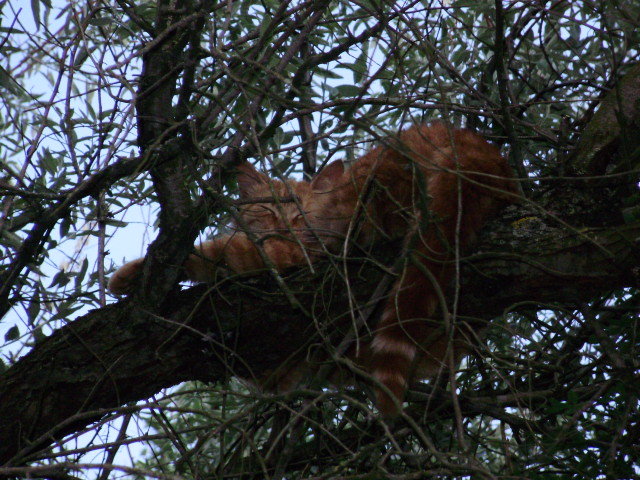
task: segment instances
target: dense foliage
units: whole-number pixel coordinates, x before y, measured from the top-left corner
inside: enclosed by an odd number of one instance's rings
[[[82,314],[116,301],[105,289],[109,274],[124,261],[144,255],[147,245],[159,237],[134,301],[152,315],[179,278],[179,266],[200,232],[203,238],[226,228],[236,193],[231,167],[247,157],[275,176],[311,175],[333,158],[355,159],[375,141],[413,123],[445,118],[453,124],[477,130],[501,147],[521,179],[527,201],[507,218],[520,237],[540,233],[548,221],[576,238],[595,227],[607,232],[629,227],[625,242],[638,242],[638,129],[640,119],[617,114],[602,122],[595,113],[608,91],[616,112],[640,100],[616,95],[616,88],[640,57],[640,3],[619,1],[376,1],[104,1],[31,0],[30,9],[17,0],[0,1],[0,131],[0,333],[0,372],[10,372],[19,359]],[[638,256],[634,265],[611,254],[611,264],[619,262],[620,276],[575,299],[558,287],[558,297],[517,303],[494,318],[480,349],[463,363],[457,377],[418,385],[409,397],[407,415],[388,426],[378,416],[363,385],[333,391],[316,384],[284,396],[261,394],[235,380],[213,384],[189,382],[159,392],[152,398],[103,412],[101,421],[80,427],[63,441],[30,450],[25,442],[0,472],[0,476],[186,478],[416,478],[595,479],[640,478]],[[581,252],[569,241],[556,245],[559,262],[579,262]],[[597,139],[614,134],[615,153],[592,160],[588,153],[606,150]],[[587,153],[575,146],[591,139],[595,142]],[[610,252],[616,250],[598,243],[601,236],[588,241]],[[640,90],[640,72],[629,80]]]

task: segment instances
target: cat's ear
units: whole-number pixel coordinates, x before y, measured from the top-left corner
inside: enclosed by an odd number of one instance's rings
[[[337,180],[343,175],[345,168],[342,160],[337,160],[324,167],[313,179],[311,182],[311,186],[313,190],[326,190],[335,186]]]
[[[266,184],[268,181],[268,177],[264,174],[255,169],[255,168],[250,162],[243,162],[236,167],[237,173],[237,179],[240,196],[246,198],[254,187],[260,184]]]

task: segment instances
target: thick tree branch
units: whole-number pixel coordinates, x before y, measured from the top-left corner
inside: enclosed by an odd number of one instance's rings
[[[603,99],[594,116],[582,133],[571,159],[573,168],[579,173],[594,176],[612,172],[610,167],[617,166],[616,171],[638,170],[639,158],[637,150],[640,146],[640,136],[637,132],[640,128],[640,63],[632,67],[629,71]]]
[[[187,147],[174,157],[163,162],[155,162],[155,149],[168,139],[176,137],[177,131],[175,125],[183,121],[188,112],[184,106],[192,89],[193,77],[190,73],[192,66],[186,47],[191,42],[190,52],[196,48],[203,25],[203,14],[193,17],[191,29],[172,30],[173,25],[181,21],[181,16],[189,18],[194,9],[193,2],[183,2],[182,10],[176,10],[172,1],[161,1],[158,5],[156,27],[158,32],[172,31],[163,41],[143,55],[143,68],[136,99],[139,147],[153,160],[150,172],[160,206],[159,235],[150,247],[143,272],[142,286],[132,298],[143,309],[154,310],[177,280],[179,267],[186,258],[200,226],[195,210],[189,190],[195,180],[188,177],[186,167],[192,160]],[[176,108],[172,104],[179,78],[183,71],[180,103]],[[183,148],[189,142],[183,139]]]
[[[183,292],[171,294],[152,322],[131,314],[132,305],[128,300],[92,312],[72,322],[35,346],[31,352],[0,377],[0,462],[15,464],[36,450],[98,419],[108,409],[148,397],[162,389],[187,380],[220,381],[233,374],[249,378],[264,373],[313,343],[320,343],[315,323],[292,307],[284,294],[278,291],[268,275],[240,280],[227,279],[214,286],[198,286]],[[582,302],[614,288],[637,284],[640,263],[636,240],[640,235],[640,224],[569,232],[545,225],[542,219],[527,217],[497,233],[493,230],[480,244],[481,251],[471,258],[463,272],[464,283],[460,306],[461,315],[487,319],[522,302]],[[373,262],[362,258],[348,262],[350,289],[335,287],[345,280],[329,263],[319,265],[315,276],[305,270],[292,272],[286,282],[298,299],[330,331],[346,332],[350,324],[348,291],[353,292],[356,304],[363,308],[384,272]],[[397,256],[397,245],[387,245],[374,255],[381,259]],[[336,318],[344,318],[344,325],[336,325]],[[519,216],[513,211],[506,216]]]

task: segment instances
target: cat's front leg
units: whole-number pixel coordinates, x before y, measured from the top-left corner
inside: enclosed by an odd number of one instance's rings
[[[228,240],[222,238],[205,242],[195,247],[197,254],[190,254],[184,265],[187,278],[192,281],[201,282],[213,281],[215,274],[215,267],[223,257],[225,248]],[[107,287],[110,292],[119,295],[131,293],[132,286],[142,273],[144,258],[140,258],[127,263],[119,268],[110,278]]]
[[[236,273],[246,273],[260,270],[264,268],[264,262],[256,247],[244,233],[239,232],[229,235],[222,235],[196,246],[196,253],[190,255],[185,263],[185,271],[188,279],[195,282],[214,282],[218,277],[218,267],[222,266]]]
[[[199,282],[203,282],[214,281],[216,274],[216,267],[224,257],[224,254],[229,240],[229,236],[222,236],[213,240],[205,242],[195,247],[197,254],[190,254],[184,265],[187,278],[192,281]],[[120,295],[131,293],[132,286],[141,274],[144,260],[144,258],[140,258],[125,264],[116,271],[109,280],[107,289],[112,293]]]
[[[202,243],[194,248],[196,253],[190,254],[185,262],[184,267],[187,279],[196,282],[214,282],[218,277],[218,267],[223,266],[236,273],[244,273],[264,269],[264,263],[255,245],[242,233],[236,233],[231,235],[223,235]],[[130,293],[135,280],[140,276],[143,264],[145,258],[139,258],[122,266],[113,274],[108,283],[108,290],[115,294],[125,294]]]
[[[129,262],[118,269],[110,278],[107,287],[110,292],[115,294],[122,295],[130,292],[131,288],[135,281],[141,274],[144,258],[139,258],[139,259]]]
[[[184,265],[186,275],[189,280],[196,282],[211,282],[215,280],[216,272],[216,268],[224,258],[224,254],[228,241],[228,236],[224,235],[202,243],[194,248],[196,252],[189,255]]]

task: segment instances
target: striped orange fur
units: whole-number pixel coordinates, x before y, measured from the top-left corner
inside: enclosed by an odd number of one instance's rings
[[[362,349],[357,360],[373,377],[377,386],[377,406],[384,416],[396,416],[411,379],[431,377],[466,353],[469,346],[461,334],[449,331],[438,312],[441,295],[454,278],[457,256],[469,246],[486,220],[502,206],[517,198],[517,189],[511,169],[496,147],[470,131],[451,128],[441,122],[429,125],[416,125],[374,148],[346,169],[340,160],[329,164],[311,182],[271,179],[246,162],[238,168],[238,182],[241,199],[270,198],[268,202],[242,204],[236,232],[218,237],[198,246],[185,265],[188,277],[195,281],[212,281],[219,263],[239,273],[265,268],[265,259],[278,270],[314,261],[328,252],[341,253],[345,240],[372,244],[381,238],[405,238],[405,262],[377,325],[371,344]],[[122,266],[109,281],[109,289],[116,293],[124,293],[141,267],[141,259]],[[289,374],[282,382],[290,383]]]

